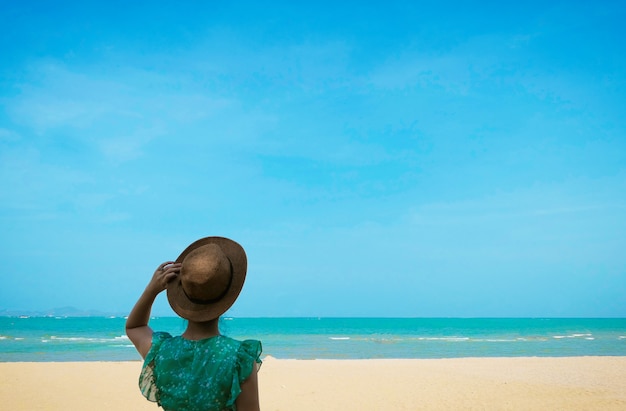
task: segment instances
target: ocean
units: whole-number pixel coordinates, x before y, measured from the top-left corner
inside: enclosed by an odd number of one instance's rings
[[[282,359],[352,359],[488,357],[547,356],[626,356],[626,319],[513,318],[229,318],[220,319],[220,329],[223,334],[239,339],[252,338],[262,340],[263,354]],[[0,362],[26,361],[33,362],[60,361],[124,361],[141,359],[124,333],[125,318],[120,317],[0,317]],[[174,317],[152,318],[150,324],[154,330],[167,331],[174,335],[182,333],[185,327],[184,320]]]

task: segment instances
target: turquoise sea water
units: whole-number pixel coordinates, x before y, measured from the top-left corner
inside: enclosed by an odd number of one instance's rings
[[[253,338],[263,341],[264,354],[279,358],[311,359],[424,358],[527,356],[626,356],[626,319],[518,319],[392,318],[223,318],[220,325],[221,333],[240,339]],[[124,318],[87,317],[75,318],[31,317],[0,317],[0,361],[104,361],[141,360],[124,333]],[[153,329],[179,334],[185,329],[184,320],[169,317],[152,319],[150,324]]]

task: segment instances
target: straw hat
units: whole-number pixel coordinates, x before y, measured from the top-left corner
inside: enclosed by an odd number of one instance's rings
[[[167,295],[170,306],[180,316],[188,320],[199,322],[206,321],[217,318],[230,308],[237,298],[243,286],[247,270],[247,258],[244,250],[241,245],[232,240],[221,237],[205,237],[194,242],[181,253],[176,262],[182,264],[178,277],[169,283],[167,289]]]

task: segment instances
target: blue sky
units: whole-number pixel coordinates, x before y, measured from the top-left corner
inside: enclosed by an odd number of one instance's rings
[[[192,240],[208,235],[224,235],[239,241],[248,252],[249,270],[245,288],[229,315],[243,316],[626,316],[626,44],[626,7],[620,2],[367,2],[181,2],[4,2],[0,2],[0,258],[0,309],[37,310],[66,306],[119,313],[128,312],[159,262],[175,258]],[[154,306],[155,315],[172,315],[163,295]]]

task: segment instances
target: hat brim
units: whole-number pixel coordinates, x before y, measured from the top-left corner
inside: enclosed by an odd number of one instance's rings
[[[176,263],[181,263],[190,252],[201,246],[209,244],[217,244],[228,258],[232,266],[232,280],[229,287],[224,294],[219,300],[206,304],[200,304],[190,301],[186,295],[182,287],[181,280],[177,278],[173,280],[168,284],[167,291],[168,302],[173,310],[181,317],[191,321],[200,322],[212,320],[220,316],[234,304],[242,289],[245,281],[247,269],[247,258],[243,247],[234,241],[223,237],[205,237],[194,242],[185,249],[176,260]]]

